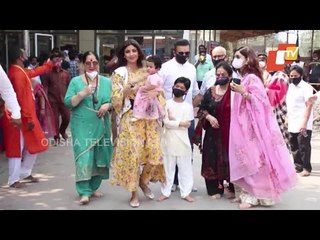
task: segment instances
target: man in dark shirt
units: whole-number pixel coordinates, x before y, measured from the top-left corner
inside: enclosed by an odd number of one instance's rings
[[[64,104],[64,97],[71,79],[71,76],[69,72],[61,68],[62,59],[62,55],[63,56],[61,52],[55,52],[52,56],[57,56],[61,58],[61,61],[56,63],[52,70],[47,73],[43,78],[43,86],[47,94],[54,116],[56,128],[56,134],[54,137],[56,144],[60,139],[60,134],[66,140],[68,137],[66,130],[69,124],[70,118],[70,111]],[[60,114],[62,121],[60,125],[60,122]]]

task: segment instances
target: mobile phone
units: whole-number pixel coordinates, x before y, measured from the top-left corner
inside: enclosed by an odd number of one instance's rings
[[[306,138],[307,136],[308,138],[308,133],[305,131],[307,130],[300,132],[301,135]]]
[[[237,84],[241,84],[241,80],[237,78],[233,78],[232,81]]]

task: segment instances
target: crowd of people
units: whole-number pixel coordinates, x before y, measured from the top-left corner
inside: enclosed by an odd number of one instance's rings
[[[102,197],[103,193],[99,189],[103,180],[110,178],[112,185],[122,186],[130,192],[129,205],[134,208],[140,207],[139,187],[145,197],[151,200],[156,199],[149,186],[149,182],[160,182],[161,194],[156,200],[163,201],[179,188],[182,200],[194,202],[192,194],[198,190],[193,181],[193,144],[198,145],[202,156],[201,174],[204,180],[208,195],[213,199],[227,198],[239,203],[239,208],[244,209],[259,205],[271,206],[279,202],[283,193],[295,186],[298,174],[304,177],[311,175],[311,144],[313,117],[312,106],[319,97],[305,80],[303,69],[297,64],[272,74],[266,70],[267,54],[255,54],[252,48],[245,46],[235,50],[231,63],[225,49],[217,42],[208,53],[205,46],[201,45],[193,63],[189,62],[190,44],[185,38],[175,41],[172,59],[162,63],[158,56],[145,56],[139,43],[132,39],[125,41],[108,62],[110,77],[99,74],[99,57],[95,52],[87,51],[78,60],[72,51],[66,65],[63,53],[54,48],[48,59],[40,67],[32,56],[29,67],[25,68],[28,57],[22,48],[13,49],[10,53],[10,67],[7,75],[0,67],[0,94],[3,99],[0,103],[0,143],[8,159],[9,172],[8,185],[12,188],[22,188],[26,186],[21,180],[36,182],[40,180],[31,174],[38,154],[48,149],[48,138],[53,138],[56,147],[60,141],[69,139],[66,129],[70,125],[75,166],[75,184],[81,206],[89,204],[91,197]]]

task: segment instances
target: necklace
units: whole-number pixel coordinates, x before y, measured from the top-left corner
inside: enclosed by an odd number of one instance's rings
[[[227,89],[221,89],[220,87],[216,87],[216,94],[222,96],[225,94]]]
[[[96,85],[94,91],[92,93],[92,97],[93,107],[95,110],[95,104],[99,103],[98,102],[97,96],[98,82],[98,75],[97,77],[96,75],[95,80]],[[89,80],[86,74],[85,73],[85,78],[89,87],[90,84],[89,83]]]

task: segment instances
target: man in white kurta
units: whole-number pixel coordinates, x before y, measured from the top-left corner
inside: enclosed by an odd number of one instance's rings
[[[173,96],[172,91],[172,87],[176,79],[180,77],[184,77],[188,78],[191,82],[190,88],[187,93],[185,100],[188,103],[192,106],[193,104],[193,98],[199,95],[199,89],[198,84],[196,78],[196,69],[194,65],[187,61],[189,57],[190,53],[190,44],[188,40],[184,39],[179,39],[181,40],[176,41],[174,45],[174,53],[175,57],[168,61],[163,64],[159,73],[160,76],[163,80],[163,88],[165,92],[166,96],[166,100],[172,99]],[[190,126],[188,132],[188,136],[190,143],[194,132],[194,118],[193,118]],[[175,191],[177,185],[179,185],[177,178],[177,174],[176,173],[174,188],[173,186],[173,191]],[[194,190],[195,191],[198,189],[194,188]],[[193,148],[192,144],[191,146],[192,150]]]
[[[313,94],[313,90],[311,86],[306,81],[300,80],[299,84],[290,83],[289,86],[286,97],[287,110],[288,124],[288,131],[290,134],[289,140],[292,153],[297,172],[299,172],[301,176],[309,176],[312,170],[311,161],[311,140],[313,124],[313,117],[312,104],[308,101]],[[292,75],[294,71],[293,71],[291,67],[290,75],[291,79],[293,79]],[[301,68],[301,76],[303,71]]]

